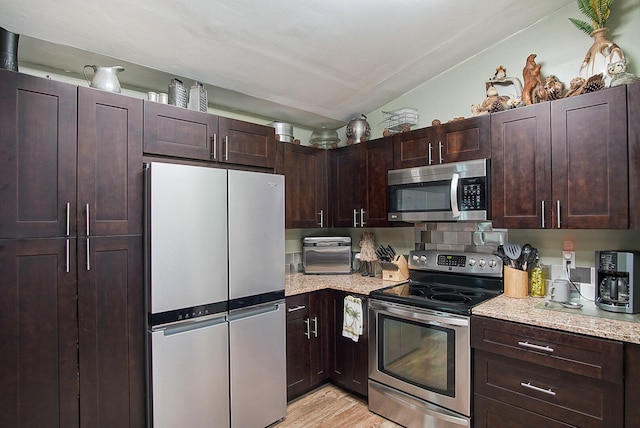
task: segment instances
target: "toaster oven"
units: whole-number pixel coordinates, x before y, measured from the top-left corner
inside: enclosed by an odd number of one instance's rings
[[[305,274],[351,274],[352,257],[351,237],[305,237],[303,240],[303,268]]]

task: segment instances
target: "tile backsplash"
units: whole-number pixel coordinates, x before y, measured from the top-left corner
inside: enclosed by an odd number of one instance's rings
[[[433,249],[438,250],[471,251],[492,253],[500,243],[508,242],[508,231],[505,229],[492,229],[491,223],[485,222],[454,222],[450,223],[423,223],[415,224],[415,248],[429,250]]]

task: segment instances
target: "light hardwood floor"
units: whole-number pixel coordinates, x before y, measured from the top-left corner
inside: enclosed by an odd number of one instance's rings
[[[350,394],[331,384],[325,384],[317,389],[290,402],[287,407],[287,415],[281,422],[274,424],[271,428],[398,428],[402,427],[387,420],[369,411],[365,400]]]

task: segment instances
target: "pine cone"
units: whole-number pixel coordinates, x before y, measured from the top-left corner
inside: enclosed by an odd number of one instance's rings
[[[582,91],[582,94],[590,93],[591,92],[595,92],[604,89],[605,85],[604,84],[603,73],[600,73],[590,77],[587,81]]]
[[[500,100],[495,100],[491,105],[489,109],[489,112],[492,113],[499,112],[504,110],[504,106]]]

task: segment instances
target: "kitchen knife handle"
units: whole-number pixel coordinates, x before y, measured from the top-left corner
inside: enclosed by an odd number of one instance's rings
[[[432,156],[432,145],[433,144],[429,143],[428,154],[428,165],[432,165],[433,161]]]
[[[526,342],[520,341],[519,340],[518,345],[540,351],[550,352],[550,353],[554,352],[554,348],[552,348],[548,346],[544,346],[533,344]]]
[[[217,160],[217,134],[214,133],[211,138],[212,146],[212,157],[214,161]]]
[[[318,213],[320,217],[320,222],[318,223],[320,227],[324,227],[323,224],[324,223],[323,220],[323,210],[321,209],[319,213]]]
[[[309,341],[310,339],[310,322],[309,318],[305,318],[304,322],[306,327],[305,335]]]
[[[358,227],[357,218],[357,211],[354,207],[353,212],[353,228]]]
[[[439,163],[442,164],[443,162],[443,158],[442,153],[443,145],[441,141],[439,141]]]
[[[295,312],[299,310],[305,309],[307,307],[304,305],[298,305],[298,306],[291,308],[289,308],[287,309],[288,313]]]
[[[561,215],[560,200],[557,200],[557,228],[560,229],[561,227]]]
[[[365,217],[365,213],[364,209],[361,208],[360,211],[360,219],[361,227],[364,227],[366,223],[365,223],[364,219]]]
[[[318,336],[318,320],[317,316],[313,318],[314,325],[313,330],[314,337],[317,338]]]
[[[529,382],[520,382],[521,386],[540,392],[550,395],[554,396],[557,394],[550,388],[543,388],[533,385]]]
[[[545,201],[543,200],[541,200],[541,228],[545,229]]]
[[[458,204],[458,182],[460,177],[459,173],[453,173],[452,175],[450,193],[451,204],[452,212],[452,216],[457,219],[460,215]]]

